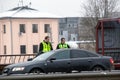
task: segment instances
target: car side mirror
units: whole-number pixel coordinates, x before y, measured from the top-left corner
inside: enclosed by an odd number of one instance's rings
[[[56,58],[50,58],[51,63],[53,60],[56,60]]]
[[[32,58],[28,58],[27,61],[32,61],[34,59]]]

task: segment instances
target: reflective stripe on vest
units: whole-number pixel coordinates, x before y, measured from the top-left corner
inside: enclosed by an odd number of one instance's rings
[[[43,46],[43,51],[41,52],[47,52],[51,50],[51,48],[50,43],[46,44],[48,43],[42,42]]]
[[[62,48],[68,48],[68,45],[66,44],[61,44],[60,42],[59,46],[60,50]]]

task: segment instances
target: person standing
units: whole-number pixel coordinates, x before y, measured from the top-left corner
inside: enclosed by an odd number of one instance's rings
[[[65,38],[61,38],[61,43],[58,44],[56,48],[56,49],[69,48],[71,47],[66,43],[65,42]]]
[[[40,43],[39,47],[39,51],[38,55],[43,53],[48,52],[52,50],[53,50],[52,44],[49,42],[49,36],[46,36],[42,42]]]

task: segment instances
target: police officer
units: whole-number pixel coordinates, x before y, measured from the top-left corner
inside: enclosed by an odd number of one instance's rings
[[[44,40],[42,40],[44,41],[40,43],[39,48],[39,54],[40,54],[53,50],[53,48],[50,42],[49,41],[49,36],[46,36]]]
[[[56,49],[69,48],[71,47],[66,43],[65,42],[65,38],[61,38],[61,43],[58,44],[56,48]]]

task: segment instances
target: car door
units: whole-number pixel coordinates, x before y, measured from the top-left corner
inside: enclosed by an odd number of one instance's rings
[[[70,67],[70,61],[71,63],[70,58],[70,51],[68,50],[63,50],[58,52],[57,52],[47,60],[47,71],[50,72],[64,72],[69,71]],[[55,59],[51,61],[50,59]]]
[[[72,70],[82,71],[89,70],[92,63],[92,59],[88,56],[86,52],[81,50],[71,50],[71,66]]]

